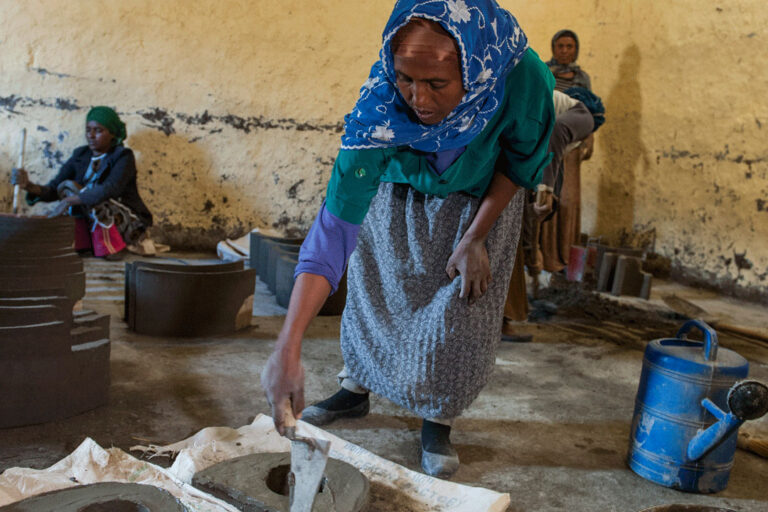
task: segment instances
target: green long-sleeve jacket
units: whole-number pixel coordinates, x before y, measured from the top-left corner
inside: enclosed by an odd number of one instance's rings
[[[484,194],[495,171],[503,173],[523,188],[532,188],[541,181],[542,171],[552,158],[548,148],[548,142],[555,120],[553,101],[554,78],[546,66],[532,49],[528,49],[519,63],[507,76],[502,104],[482,132],[476,136],[454,163],[440,175],[432,171],[425,158],[405,147],[357,150],[340,150],[334,165],[326,196],[326,208],[337,217],[354,224],[360,224],[366,215],[371,200],[376,193],[380,182],[406,183],[422,193],[442,197],[455,192],[465,192],[479,197]]]

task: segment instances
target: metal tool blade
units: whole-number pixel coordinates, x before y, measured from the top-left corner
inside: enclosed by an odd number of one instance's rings
[[[311,512],[321,482],[323,478],[330,447],[330,441],[319,439],[294,436],[291,440],[291,455],[290,494],[290,512]]]
[[[296,422],[290,400],[286,400],[282,405],[283,415],[283,423],[286,437],[291,440],[291,471],[288,476],[290,512],[311,512],[317,495],[317,491],[323,479],[323,474],[328,457],[328,452],[331,448],[331,442],[324,439],[316,439],[312,437],[296,436]]]

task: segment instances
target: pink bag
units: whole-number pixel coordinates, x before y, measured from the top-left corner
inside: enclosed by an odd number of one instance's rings
[[[102,226],[98,223],[94,223],[91,233],[91,237],[93,246],[93,252],[95,257],[102,257],[116,253],[124,249],[126,245],[116,226],[113,224],[106,228]]]
[[[84,219],[76,218],[75,241],[75,249],[79,251],[92,249],[95,257],[102,257],[119,252],[124,249],[126,245],[116,226],[112,224],[108,227],[103,226],[97,222],[93,222],[92,228],[88,229],[88,222]]]

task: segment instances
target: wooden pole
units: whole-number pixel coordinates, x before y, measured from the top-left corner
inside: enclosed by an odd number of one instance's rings
[[[23,128],[21,134],[20,149],[17,169],[23,169],[24,165],[25,148],[26,136],[26,128]],[[12,210],[13,214],[18,214],[18,204],[20,188],[18,184],[14,185],[13,198],[13,203]]]

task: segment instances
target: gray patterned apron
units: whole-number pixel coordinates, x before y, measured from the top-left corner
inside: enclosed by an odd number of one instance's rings
[[[360,230],[357,246],[349,261],[347,303],[342,317],[341,346],[347,372],[355,382],[425,418],[453,419],[470,405],[484,387],[493,368],[503,315],[503,308],[514,263],[521,223],[524,190],[519,190],[492,228],[487,240],[492,279],[486,294],[472,305],[459,298],[461,276],[451,282],[445,271],[447,261],[474,217],[482,199],[459,193],[443,198],[425,195],[406,185],[382,183]]]

